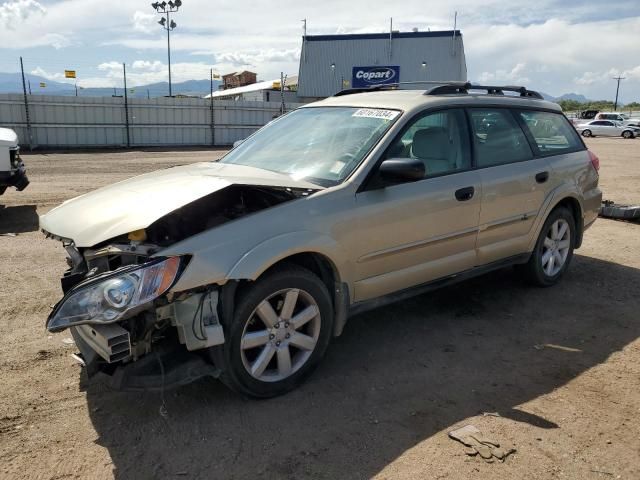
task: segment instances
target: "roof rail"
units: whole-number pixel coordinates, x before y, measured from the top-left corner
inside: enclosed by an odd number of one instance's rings
[[[354,88],[342,90],[338,92],[333,95],[335,97],[368,92],[386,90],[390,90],[397,89],[397,84],[384,84],[386,85],[372,86],[373,87]]]
[[[397,82],[367,87],[354,88],[342,90],[333,95],[334,97],[360,93],[385,90],[394,90],[403,85],[438,85],[459,83],[463,84],[466,82],[444,81],[409,81],[405,82]]]
[[[426,91],[424,95],[439,95],[468,94],[470,90],[484,90],[489,95],[504,95],[505,90],[506,91],[519,93],[519,97],[524,97],[544,100],[544,98],[538,91],[529,90],[523,86],[497,86],[475,85],[470,82],[456,81],[411,81],[407,82],[400,82],[369,87],[348,89],[340,91],[333,95],[334,97],[360,93],[387,90],[394,90],[403,85],[408,85],[431,84],[436,86]]]
[[[469,90],[485,90],[488,95],[504,95],[505,91],[515,92],[520,94],[520,97],[526,97],[544,100],[544,97],[536,91],[530,90],[523,86],[494,86],[476,85],[469,82],[453,82],[435,87],[424,93],[427,95],[469,94]]]

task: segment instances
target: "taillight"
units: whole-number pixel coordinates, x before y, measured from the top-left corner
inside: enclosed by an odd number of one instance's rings
[[[599,159],[593,152],[589,151],[588,151],[591,162],[593,166],[596,171],[599,171],[600,166],[600,162]]]

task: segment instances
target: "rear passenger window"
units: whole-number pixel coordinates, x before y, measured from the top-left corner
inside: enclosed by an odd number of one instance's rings
[[[537,145],[539,150],[542,154],[549,153],[562,153],[582,150],[583,147],[576,131],[562,114],[539,111],[520,111],[519,114],[527,126]]]
[[[485,167],[499,165],[533,159],[533,154],[525,135],[511,112],[506,109],[469,109],[471,119],[476,156],[477,167]]]

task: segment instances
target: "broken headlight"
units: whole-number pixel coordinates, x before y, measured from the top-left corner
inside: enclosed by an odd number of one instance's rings
[[[131,268],[126,268],[78,285],[71,290],[56,307],[49,317],[46,328],[51,332],[60,331],[71,326],[83,324],[103,324],[112,323],[127,318],[141,310],[145,306],[166,292],[174,283],[178,275],[180,264],[180,257],[157,260]]]

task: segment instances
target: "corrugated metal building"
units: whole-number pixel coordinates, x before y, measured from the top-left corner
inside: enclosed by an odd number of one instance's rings
[[[424,81],[467,81],[466,63],[462,35],[459,30],[444,31],[376,33],[372,34],[319,35],[304,36],[300,62],[298,96],[303,97],[323,98],[330,96],[343,89],[401,82]],[[419,86],[401,86],[401,88],[426,88]]]

